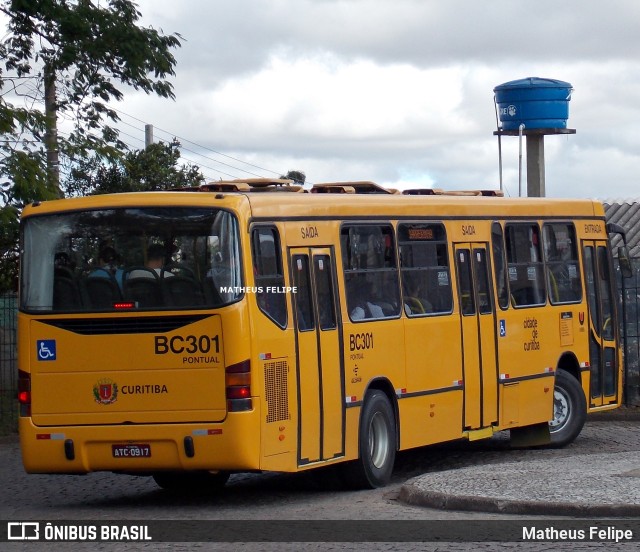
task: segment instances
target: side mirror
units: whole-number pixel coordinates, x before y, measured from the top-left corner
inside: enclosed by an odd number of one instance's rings
[[[631,278],[633,275],[633,270],[626,246],[622,246],[618,248],[618,260],[621,273],[624,278]]]

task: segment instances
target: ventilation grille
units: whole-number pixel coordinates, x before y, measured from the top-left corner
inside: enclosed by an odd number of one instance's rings
[[[267,410],[267,415],[266,419],[267,423],[288,420],[290,419],[288,392],[288,383],[287,379],[288,371],[288,363],[285,361],[266,362],[264,366],[265,373]]]
[[[199,321],[210,315],[187,315],[185,316],[140,317],[83,318],[73,319],[38,319],[39,322],[82,335],[108,335],[142,333],[165,333]]]

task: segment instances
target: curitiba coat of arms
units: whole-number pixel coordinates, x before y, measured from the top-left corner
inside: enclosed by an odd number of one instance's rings
[[[114,403],[117,400],[118,388],[116,383],[109,379],[101,379],[93,386],[93,392],[95,400],[97,403],[105,405]]]

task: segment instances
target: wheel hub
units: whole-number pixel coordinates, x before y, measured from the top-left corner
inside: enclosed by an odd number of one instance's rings
[[[389,432],[382,413],[376,412],[371,421],[369,436],[369,452],[373,465],[377,468],[381,468],[385,465],[389,451]]]
[[[571,415],[571,410],[569,401],[562,389],[555,388],[554,393],[554,419],[548,423],[552,432],[560,430],[568,421]]]

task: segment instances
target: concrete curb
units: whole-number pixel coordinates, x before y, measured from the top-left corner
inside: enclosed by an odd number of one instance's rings
[[[640,505],[636,504],[604,504],[579,504],[567,502],[534,501],[520,500],[498,499],[493,498],[461,495],[455,495],[431,491],[426,491],[413,485],[410,480],[401,487],[399,500],[407,504],[445,510],[454,510],[521,515],[542,515],[588,517],[640,517]]]
[[[399,500],[412,505],[449,510],[458,510],[521,515],[535,515],[603,517],[640,517],[640,459],[637,451],[618,452],[560,456],[545,453],[535,460],[473,465],[458,469],[430,472],[407,481],[400,489]]]

